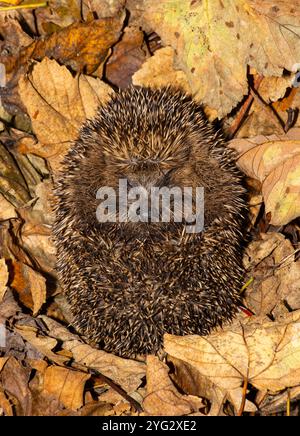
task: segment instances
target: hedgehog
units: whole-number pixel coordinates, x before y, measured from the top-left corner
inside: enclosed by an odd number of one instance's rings
[[[170,87],[159,89],[133,86],[114,94],[109,102],[99,107],[94,118],[86,121],[80,131],[78,139],[72,144],[63,161],[62,168],[55,183],[55,220],[53,232],[57,253],[57,270],[59,280],[72,314],[72,325],[85,340],[103,350],[124,357],[158,353],[162,350],[164,334],[183,335],[206,335],[225,322],[233,319],[240,303],[240,290],[243,277],[242,256],[245,239],[243,229],[246,211],[243,178],[237,167],[235,154],[227,145],[222,133],[207,120],[201,104],[180,90]],[[189,231],[187,219],[175,219],[177,203],[171,201],[169,207],[169,220],[151,220],[150,214],[139,218],[140,208],[136,208],[136,220],[121,217],[121,200],[116,196],[115,214],[108,212],[106,221],[97,218],[97,208],[102,204],[97,193],[102,186],[118,190],[120,180],[126,181],[127,195],[131,188],[137,187],[147,191],[153,187],[202,188],[204,193],[203,225],[200,231]],[[195,199],[192,195],[192,210],[195,211]]]

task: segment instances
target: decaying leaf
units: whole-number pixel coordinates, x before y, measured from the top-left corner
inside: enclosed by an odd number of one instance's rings
[[[32,406],[32,399],[28,384],[30,375],[30,370],[26,368],[14,357],[10,357],[5,364],[0,374],[0,383],[6,396],[15,407],[19,416],[27,416],[31,414]]]
[[[295,250],[290,241],[282,235],[278,233],[261,234],[261,239],[251,242],[247,249],[246,254],[244,259],[248,274],[254,278],[253,282],[248,286],[245,292],[245,305],[258,316],[265,315],[271,315],[276,319],[280,315],[287,313],[287,307],[293,310],[300,309],[300,261],[295,261]]]
[[[172,355],[168,355],[167,360],[175,369],[174,373],[170,376],[174,383],[182,389],[186,393],[209,400],[209,409],[208,416],[225,416],[224,404],[228,401],[233,404],[236,410],[239,410],[243,393],[242,386],[228,391],[215,384],[213,378],[209,379],[206,375],[204,375],[194,366],[185,361],[178,359]],[[255,412],[257,409],[255,405],[250,401],[247,398],[243,409],[246,412]]]
[[[24,326],[18,325],[18,332],[27,340],[52,361],[60,365],[69,359],[65,356],[52,352],[58,341],[62,342],[61,347],[67,354],[71,355],[74,362],[85,367],[94,369],[112,380],[123,388],[128,393],[135,391],[141,383],[141,379],[145,374],[145,365],[141,362],[121,358],[96,349],[86,344],[60,324],[50,318],[44,316],[40,316],[49,329],[49,334],[52,336],[47,337],[39,336],[39,332],[35,329]]]
[[[145,376],[145,364],[134,360],[125,359],[105,352],[92,347],[79,340],[78,336],[74,335],[61,325],[52,319],[42,315],[41,317],[49,329],[51,335],[63,342],[63,348],[72,353],[74,361],[75,362],[98,371],[102,374],[109,378],[119,385],[128,393],[135,391],[141,383],[141,379]]]
[[[14,206],[1,194],[0,195],[0,221],[2,221],[7,220],[12,218],[16,218],[17,216]]]
[[[40,274],[25,264],[23,264],[20,262],[14,262],[13,266],[14,272],[13,280],[10,286],[17,292],[21,302],[28,308],[32,310],[34,316],[36,315],[46,300],[46,279]]]
[[[176,60],[179,67],[186,72],[194,94],[207,105],[217,110],[219,118],[226,115],[242,98],[248,91],[247,77],[247,65],[255,67],[258,73],[267,76],[282,76],[283,67],[292,72],[293,67],[300,57],[299,33],[298,29],[299,21],[299,0],[293,3],[293,7],[285,1],[263,2],[256,0],[238,0],[229,3],[217,0],[212,0],[208,2],[192,1],[177,1],[144,0],[139,2],[131,1],[129,7],[133,13],[139,11],[142,20],[159,35],[165,45],[171,45],[177,52]]]
[[[191,93],[191,89],[186,75],[183,71],[174,69],[174,50],[170,47],[166,47],[156,51],[154,55],[148,59],[143,65],[133,76],[133,85],[148,86],[154,88],[159,88],[165,86],[171,85],[177,88],[180,88],[187,93]]]
[[[16,207],[21,206],[27,203],[30,199],[30,195],[24,177],[17,164],[13,156],[0,141],[0,192],[6,200]]]
[[[90,378],[89,374],[84,373],[56,366],[49,366],[43,374],[43,384],[45,392],[53,395],[59,399],[64,405],[66,407],[72,410],[76,410],[83,406],[83,392],[86,381]]]
[[[0,302],[1,302],[3,298],[6,291],[6,287],[8,280],[9,275],[8,272],[7,266],[4,258],[0,259]]]
[[[15,327],[16,331],[27,341],[37,349],[40,353],[48,358],[52,362],[56,363],[61,366],[63,366],[65,362],[68,362],[70,358],[66,356],[58,354],[52,351],[57,345],[57,340],[51,337],[44,336],[43,334],[39,335],[39,332],[37,328],[32,327],[24,325],[18,325],[18,323]]]
[[[194,412],[199,412],[199,409],[203,408],[204,406],[200,398],[190,395],[184,395],[180,394],[168,376],[169,369],[167,365],[159,360],[156,356],[149,355],[147,358],[147,394],[143,403],[144,410],[147,415],[163,415],[168,416],[187,415]]]
[[[111,91],[110,87],[99,80],[89,76],[79,75],[74,78],[67,68],[59,65],[54,61],[47,58],[35,66],[28,78],[21,78],[19,84],[19,92],[22,100],[27,109],[32,121],[33,129],[39,141],[39,144],[30,144],[30,147],[19,150],[25,153],[32,153],[48,159],[53,171],[58,171],[60,167],[60,161],[68,149],[72,140],[76,139],[79,130],[85,120],[93,116],[99,104],[108,100]]]
[[[204,337],[194,336],[178,337],[170,335],[165,335],[165,349],[168,354],[187,363],[229,396],[244,385],[245,381],[260,390],[278,391],[288,386],[291,387],[299,385],[300,367],[300,310],[288,314],[285,319],[275,322],[259,323],[256,319],[244,325],[237,323],[224,331]],[[238,411],[242,401],[242,392],[240,389],[238,402],[235,394],[235,405]]]
[[[110,83],[115,85],[122,89],[130,85],[132,81],[132,76],[141,66],[143,62],[147,57],[145,50],[142,49],[144,38],[143,32],[139,29],[135,27],[127,27],[121,40],[116,44],[110,57],[106,65],[106,75]]]
[[[300,215],[300,128],[294,128],[284,135],[260,136],[249,139],[235,139],[230,142],[230,146],[239,152],[238,166],[249,176],[260,180],[262,184],[262,192],[267,213],[271,212],[271,223],[275,225],[281,225],[286,224]]]
[[[110,48],[119,39],[123,19],[117,18],[103,18],[98,20],[94,20],[92,24],[82,22],[72,24],[69,26],[51,34],[47,37],[34,40],[31,44],[22,50],[15,59],[9,58],[9,63],[2,59],[2,62],[6,63],[7,74],[16,69],[19,64],[24,65],[30,59],[41,60],[47,56],[71,67],[74,71],[81,72],[85,71],[89,74],[93,72],[104,62],[108,55]]]

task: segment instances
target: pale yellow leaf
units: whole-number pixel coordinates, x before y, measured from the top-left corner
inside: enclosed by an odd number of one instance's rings
[[[272,2],[262,2],[258,0],[236,0],[232,2],[216,0],[204,1],[193,1],[171,0],[167,1],[153,0],[142,0],[138,2],[131,0],[129,7],[133,13],[139,13],[142,20],[161,37],[164,45],[170,45],[175,49],[177,54],[176,58],[177,66],[186,72],[194,95],[206,105],[217,110],[219,118],[225,116],[242,98],[244,94],[248,93],[247,72],[247,66],[254,67],[256,71],[264,76],[281,76],[284,68],[291,71],[300,58],[299,27],[299,0],[295,0],[293,4],[280,0]]]
[[[182,71],[174,69],[174,50],[170,47],[166,47],[156,51],[153,56],[146,60],[140,69],[132,76],[132,82],[134,85],[143,86],[154,88],[159,88],[165,86],[171,85],[177,88],[179,88],[188,93],[192,93],[186,74]]]
[[[276,392],[289,386],[291,387],[299,385],[300,369],[300,310],[288,314],[282,321],[260,323],[255,319],[243,326],[237,323],[229,329],[205,337],[195,336],[178,337],[167,334],[165,336],[165,351],[171,355],[186,362],[193,367],[216,386],[226,392],[230,396],[234,390],[240,389],[246,380],[256,388],[260,390],[267,389],[272,392]]]
[[[238,151],[239,155],[238,162],[239,167],[249,176],[260,180],[262,184],[262,191],[267,213],[271,212],[271,223],[274,225],[282,225],[286,224],[300,215],[300,128],[294,128],[284,135],[258,136],[253,138],[243,139],[235,139],[230,142],[230,146]]]
[[[165,415],[169,416],[186,415],[194,412],[198,412],[200,408],[205,407],[201,399],[191,395],[182,395],[176,388],[168,376],[169,370],[168,366],[159,360],[158,357],[149,355],[147,358],[147,394],[143,403],[144,410],[147,415],[156,415],[154,416]]]

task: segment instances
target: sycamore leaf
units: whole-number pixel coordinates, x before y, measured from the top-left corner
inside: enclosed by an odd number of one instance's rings
[[[225,393],[227,397],[235,398],[233,402],[238,411],[242,401],[242,387],[245,380],[259,390],[268,390],[272,392],[280,391],[288,386],[291,387],[299,385],[300,369],[300,310],[287,314],[285,319],[275,322],[268,322],[260,323],[255,319],[243,325],[237,322],[227,329],[220,332],[204,337],[193,335],[182,337],[166,334],[164,343],[166,353],[188,364],[216,387]],[[238,399],[236,395],[236,389],[239,389]]]

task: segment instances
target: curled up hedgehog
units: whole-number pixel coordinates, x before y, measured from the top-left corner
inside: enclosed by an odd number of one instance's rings
[[[215,327],[233,318],[237,310],[243,273],[242,262],[243,230],[245,212],[244,189],[241,182],[241,175],[236,168],[234,154],[226,145],[221,134],[207,121],[201,108],[191,97],[171,88],[152,90],[148,88],[132,87],[114,95],[108,103],[99,108],[94,119],[87,121],[65,158],[62,170],[56,181],[54,238],[57,250],[57,267],[59,278],[71,310],[74,327],[88,340],[104,350],[123,356],[132,357],[138,354],[156,353],[161,349],[164,332],[179,335],[195,334],[206,335]],[[141,188],[148,193],[152,187],[180,188],[183,192],[185,187],[204,188],[204,225],[200,231],[188,231],[187,221],[175,219],[175,202],[170,201],[170,221],[154,220],[136,207],[136,220],[121,219],[121,198],[116,201],[115,214],[107,213],[108,221],[100,220],[97,211],[103,199],[99,199],[99,188],[106,187],[118,192],[120,180],[127,182],[127,194],[131,188]],[[191,209],[195,211],[195,198]]]

